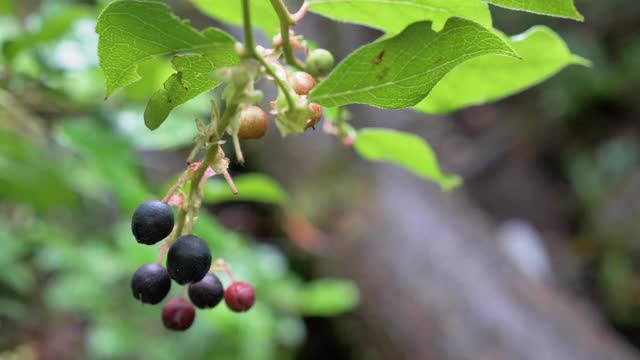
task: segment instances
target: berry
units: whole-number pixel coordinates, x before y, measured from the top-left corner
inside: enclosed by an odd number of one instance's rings
[[[167,270],[172,279],[182,285],[189,283],[194,283],[199,281],[206,275],[210,268],[212,259],[210,250],[208,246],[203,240],[196,236],[192,235],[186,235],[179,238],[171,246],[167,254]]]
[[[164,305],[162,311],[162,318],[164,326],[168,329],[179,331],[183,331],[189,328],[192,324],[195,318],[195,308],[191,303],[183,298],[173,298]]]
[[[131,226],[132,232],[138,243],[150,245],[157,243],[167,237],[172,231],[174,224],[174,215],[170,206],[158,200],[153,200],[141,204],[135,211],[132,217],[132,222]]]
[[[315,103],[311,103],[310,102],[309,107],[314,113],[314,115],[308,119],[307,124],[305,128],[313,127],[318,123],[321,118],[323,114],[323,111],[321,106]]]
[[[131,282],[131,288],[134,297],[143,303],[152,304],[157,304],[163,300],[169,292],[171,287],[171,280],[168,271],[157,263],[149,263],[140,267],[133,275]]]
[[[231,284],[225,291],[224,294],[225,302],[229,309],[235,312],[244,312],[249,310],[253,305],[255,301],[255,291],[251,285],[245,282],[237,281]]]
[[[334,63],[334,59],[332,54],[328,51],[324,49],[317,49],[310,52],[306,60],[306,70],[311,74],[315,76],[323,75],[329,72],[332,68]]]
[[[313,77],[309,74],[305,72],[298,71],[296,72],[290,73],[288,79],[291,86],[294,91],[299,95],[308,95],[311,90],[317,84]]]
[[[240,125],[238,133],[238,137],[241,139],[257,139],[262,137],[266,134],[268,127],[268,119],[267,115],[260,107],[254,106],[249,106],[241,111],[240,120]]]
[[[197,307],[203,309],[212,308],[218,305],[224,296],[224,289],[222,284],[218,277],[212,274],[208,274],[203,279],[198,282],[191,284],[188,291],[189,297],[192,303]]]

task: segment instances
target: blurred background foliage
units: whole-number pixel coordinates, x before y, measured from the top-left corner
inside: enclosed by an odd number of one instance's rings
[[[337,315],[356,307],[359,295],[353,284],[337,279],[316,279],[308,273],[310,259],[287,244],[281,224],[299,205],[316,217],[332,217],[318,212],[329,207],[321,194],[294,199],[274,179],[234,168],[242,196],[233,200],[220,181],[211,181],[206,191],[211,212],[201,216],[196,229],[210,245],[215,256],[228,260],[239,278],[256,284],[259,301],[252,311],[239,317],[220,307],[212,311],[199,311],[193,329],[181,335],[166,332],[160,324],[160,307],[142,306],[131,298],[128,279],[139,265],[156,260],[156,249],[137,245],[130,234],[129,215],[140,202],[160,196],[180,169],[186,148],[195,134],[194,116],[206,117],[210,107],[207,96],[201,96],[176,109],[161,129],[148,133],[141,118],[146,101],[172,72],[168,61],[151,60],[139,67],[144,79],[104,101],[104,79],[97,66],[95,24],[98,12],[109,1],[0,0],[0,248],[0,351],[19,354],[46,353],[57,359],[168,359],[183,358],[292,359],[305,342],[310,318]],[[520,198],[508,202],[520,182],[506,169],[503,174],[516,185],[500,187],[505,160],[489,170],[493,177],[468,176],[469,168],[456,169],[468,179],[466,189],[479,205],[498,222],[520,215],[544,231],[560,233],[565,242],[547,244],[563,284],[597,305],[607,319],[636,345],[640,345],[640,114],[640,3],[634,0],[576,0],[587,21],[581,24],[492,8],[497,28],[514,35],[536,24],[546,24],[560,33],[574,51],[593,61],[593,69],[569,68],[541,86],[497,104],[469,109],[446,119],[469,141],[495,129],[508,129],[516,144],[508,156],[530,159],[549,190],[545,195],[560,212],[558,216]],[[230,231],[221,226],[222,210],[228,201],[240,201],[271,215],[269,229]],[[183,14],[196,14],[188,2],[171,2]],[[359,183],[344,181],[352,187],[336,189],[347,197]],[[315,178],[315,184],[337,175]]]
[[[355,307],[359,293],[351,283],[335,279],[308,279],[291,269],[289,261],[275,244],[251,241],[251,234],[227,231],[211,214],[201,214],[195,231],[208,242],[215,257],[225,258],[232,266],[236,277],[256,285],[258,304],[247,314],[235,315],[222,306],[210,311],[198,311],[194,327],[182,335],[166,331],[160,321],[160,307],[143,306],[131,297],[129,283],[131,274],[143,263],[155,261],[159,249],[138,245],[130,234],[130,215],[140,203],[162,195],[182,166],[170,157],[158,177],[156,169],[144,168],[143,151],[160,154],[189,147],[195,134],[195,116],[208,117],[209,101],[205,95],[174,111],[165,126],[151,134],[144,126],[142,115],[146,101],[173,71],[168,61],[151,60],[139,68],[146,79],[104,101],[104,79],[97,65],[95,19],[106,2],[1,0],[0,5],[0,40],[3,49],[0,61],[0,221],[0,266],[7,270],[0,272],[0,350],[11,350],[23,344],[22,353],[36,352],[52,359],[119,359],[130,358],[163,359],[189,358],[290,359],[305,338],[304,316],[333,316]],[[224,181],[209,181],[206,201],[211,205],[232,201],[260,203],[276,212],[288,212],[288,195],[277,182],[264,175],[248,174],[236,177],[242,196],[232,198]],[[174,283],[173,297],[181,291]]]

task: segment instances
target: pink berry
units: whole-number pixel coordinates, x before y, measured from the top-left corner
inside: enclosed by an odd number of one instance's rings
[[[254,106],[249,106],[241,111],[240,120],[240,125],[238,133],[238,137],[241,139],[257,139],[262,137],[266,134],[268,127],[268,116],[260,107]]]
[[[183,331],[189,328],[193,323],[195,316],[195,308],[190,302],[183,298],[173,298],[165,304],[162,310],[162,318],[165,328],[177,331]]]
[[[289,74],[289,82],[293,90],[299,95],[308,95],[311,90],[315,87],[316,83],[313,77],[309,73],[299,71]]]
[[[318,123],[322,116],[323,115],[323,111],[321,106],[315,103],[311,103],[310,102],[309,107],[314,113],[314,115],[308,119],[306,128],[313,127]]]
[[[255,302],[255,291],[251,285],[245,282],[239,281],[234,282],[226,289],[224,294],[225,302],[229,309],[235,312],[246,312],[252,307]]]

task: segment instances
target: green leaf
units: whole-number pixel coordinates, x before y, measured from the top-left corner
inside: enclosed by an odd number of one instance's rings
[[[238,194],[234,195],[230,190],[227,183],[222,180],[218,180],[210,181],[206,184],[204,201],[208,203],[218,203],[230,201],[252,201],[273,204],[283,206],[287,204],[289,200],[287,192],[276,182],[268,176],[257,174],[241,175],[233,179],[238,189]]]
[[[334,279],[320,279],[309,283],[304,289],[299,303],[302,314],[309,316],[333,316],[352,309],[359,303],[359,291],[351,282]]]
[[[482,104],[500,99],[518,92],[539,83],[552,76],[568,65],[575,64],[587,65],[588,61],[571,53],[562,39],[550,29],[540,26],[536,26],[524,33],[511,38],[511,44],[523,60],[497,56],[485,56],[473,59],[460,65],[444,77],[433,89],[426,99],[417,105],[415,109],[429,113],[443,113],[453,111],[467,106]]]
[[[363,103],[387,109],[395,109],[413,106],[425,98],[434,86],[450,71],[461,63],[481,55],[494,54],[514,57],[518,56],[503,39],[475,22],[458,18],[451,18],[441,32],[432,31],[430,22],[421,22],[413,23],[397,36],[366,45],[357,50],[340,63],[332,73],[315,87],[309,96],[309,100],[328,107],[332,107],[355,103]]]
[[[94,173],[98,173],[105,183],[116,195],[123,209],[127,211],[132,211],[141,203],[154,197],[147,189],[138,170],[137,164],[132,147],[126,139],[113,133],[111,129],[97,126],[88,119],[82,120],[66,120],[58,129],[58,137],[60,141],[78,152],[81,158],[78,163],[85,167],[91,167]]]
[[[229,24],[238,26],[242,26],[243,20],[241,1],[231,0],[192,0],[192,3],[202,12],[216,19]],[[250,10],[252,17],[252,25],[259,28],[269,36],[275,36],[279,31],[279,21],[276,13],[268,0],[255,0],[250,2]]]
[[[53,41],[58,39],[67,33],[78,19],[90,16],[89,8],[77,6],[69,6],[71,7],[62,8],[49,14],[44,15],[39,20],[42,25],[37,31],[25,33],[3,44],[3,51],[5,56],[9,59],[13,59],[20,51],[30,48],[34,48],[45,43]]]
[[[427,143],[421,138],[415,135],[394,130],[389,129],[367,128],[359,131],[354,146],[355,150],[363,157],[372,161],[381,161],[391,163],[403,167],[424,179],[436,182],[445,190],[449,190],[461,184],[461,179],[456,176],[449,175],[442,173],[439,167],[438,162],[433,151]]]
[[[234,50],[235,40],[229,35],[218,29],[210,28],[200,32],[191,27],[187,21],[182,21],[171,13],[170,8],[162,3],[131,0],[123,0],[110,3],[99,16],[95,32],[99,33],[98,54],[101,66],[105,74],[107,86],[107,97],[117,89],[138,81],[140,77],[137,71],[137,65],[151,57],[177,53],[188,53],[174,59],[173,64],[177,72],[169,77],[163,88],[154,94],[145,112],[145,124],[152,130],[158,127],[166,118],[169,112],[175,107],[205,91],[214,87],[220,82],[211,78],[211,72],[219,68],[232,65],[240,61]]]
[[[399,33],[409,24],[417,21],[426,20],[433,20],[433,30],[438,31],[444,27],[446,21],[451,17],[460,17],[470,19],[490,28],[492,23],[488,5],[476,0],[405,0],[401,1],[385,0],[307,0],[310,11],[320,14],[335,20],[354,23],[382,30],[389,33]]]
[[[572,0],[481,0],[489,3],[502,7],[545,15],[567,18],[582,21],[584,20],[583,16],[578,12]]]

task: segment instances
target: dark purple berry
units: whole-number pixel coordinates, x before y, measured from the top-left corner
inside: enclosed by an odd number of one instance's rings
[[[134,297],[143,303],[152,304],[157,304],[163,300],[169,292],[171,287],[171,280],[168,271],[157,263],[150,263],[142,266],[134,273],[131,282],[131,288]]]
[[[208,272],[210,268],[212,259],[210,250],[207,244],[197,236],[191,235],[186,235],[179,238],[170,246],[167,256],[167,269],[171,278],[182,285],[189,283],[194,283],[200,281]]]
[[[172,231],[174,224],[174,215],[170,206],[158,200],[153,200],[141,204],[135,211],[132,217],[132,232],[134,236],[139,243],[150,245],[157,243],[167,237]]]
[[[203,309],[212,308],[218,305],[224,296],[224,289],[222,284],[218,277],[212,274],[208,274],[203,279],[198,282],[191,284],[188,291],[189,297],[192,303],[197,307]]]
[[[164,305],[162,311],[162,318],[164,326],[168,329],[179,331],[183,331],[189,328],[192,324],[195,318],[195,308],[191,303],[183,298],[173,298]]]
[[[252,307],[255,302],[255,291],[251,285],[245,282],[239,281],[234,282],[226,289],[224,294],[225,302],[229,309],[235,312],[243,312],[247,311]]]

